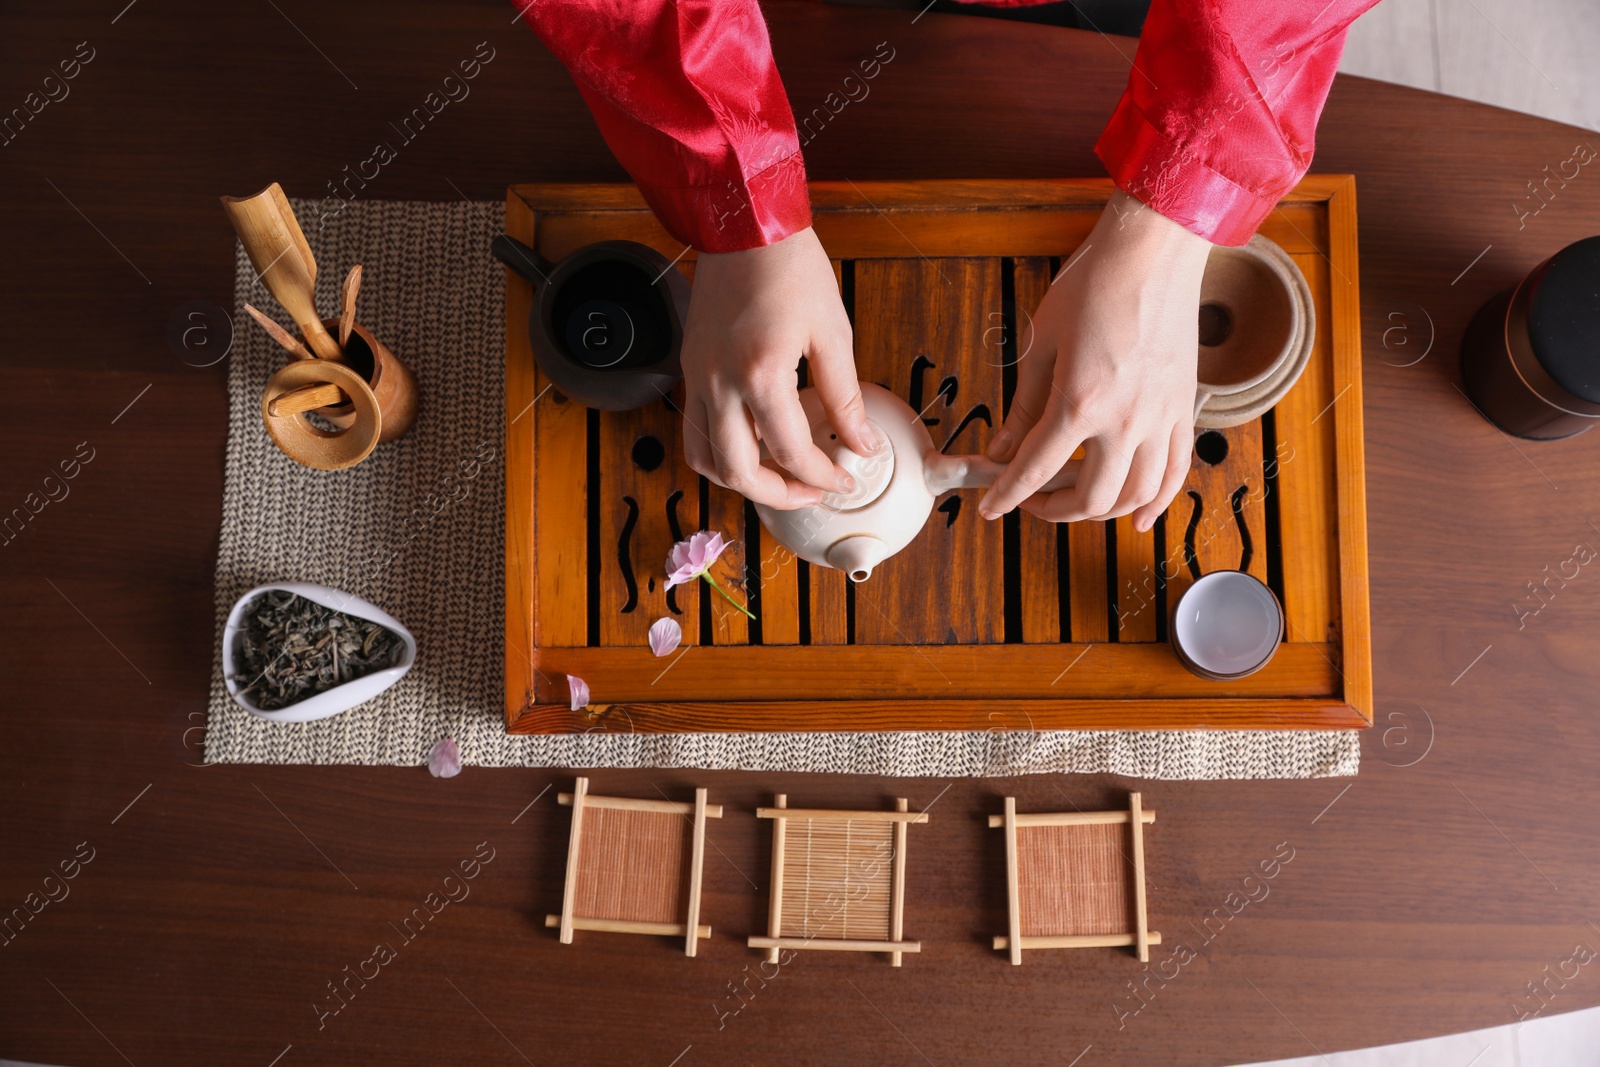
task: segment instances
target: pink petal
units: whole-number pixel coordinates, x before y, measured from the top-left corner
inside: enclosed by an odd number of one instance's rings
[[[437,742],[430,751],[427,761],[428,769],[433,776],[447,778],[459,774],[461,767],[459,746],[453,738],[447,737]]]
[[[699,531],[691,536],[689,551],[690,558],[697,572],[703,572],[717,559],[726,546],[719,532]]]
[[[649,645],[654,655],[658,657],[666,656],[678,647],[682,638],[681,626],[677,621],[669,617],[663,617],[652,624],[649,630]]]
[[[582,678],[568,674],[566,678],[569,686],[571,710],[576,711],[590,704],[590,690],[588,685]]]
[[[665,588],[670,589],[677,585],[683,584],[693,581],[696,576],[695,569],[685,563],[684,565],[674,570],[669,570]]]

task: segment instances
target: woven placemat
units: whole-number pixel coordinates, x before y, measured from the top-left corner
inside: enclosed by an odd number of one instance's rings
[[[465,763],[494,766],[585,767],[680,767],[943,777],[1055,772],[1106,773],[1165,779],[1298,778],[1356,774],[1360,743],[1355,731],[946,731],[930,733],[594,734],[510,737],[503,729],[503,270],[487,252],[505,217],[500,203],[350,202],[319,227],[318,204],[292,200],[318,264],[317,306],[334,310],[343,274],[356,262],[365,268],[357,317],[414,372],[422,400],[415,427],[349,471],[319,472],[300,466],[273,447],[260,421],[259,394],[286,357],[242,312],[246,301],[287,321],[237,245],[235,332],[228,383],[230,409],[223,515],[215,583],[217,650],[225,618],[237,598],[254,586],[293,579],[331,585],[378,605],[410,628],[419,643],[416,665],[400,682],[372,701],[339,716],[308,724],[276,724],[246,713],[226,695],[219,652],[215,653],[205,748],[209,762],[419,765],[440,737],[456,737]]]

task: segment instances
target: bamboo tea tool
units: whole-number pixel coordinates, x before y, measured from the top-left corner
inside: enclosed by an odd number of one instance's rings
[[[589,795],[587,777],[577,777],[573,793],[558,793],[559,804],[573,808],[561,914],[546,915],[545,926],[559,929],[559,941],[571,944],[575,930],[583,930],[684,937],[686,956],[695,957],[698,939],[711,937],[711,926],[699,924],[706,818],[722,818],[722,806],[707,804],[707,789],[697,788],[694,803]]]
[[[286,350],[297,359],[311,359],[315,357],[304,345],[274,320],[246,302],[244,308],[263,328],[266,332]]]
[[[292,414],[307,410],[314,410],[335,429],[346,429],[353,423],[355,415],[348,396],[334,384],[322,384],[300,388],[293,397],[283,395],[271,402],[269,415]],[[263,328],[269,335],[298,360],[312,360],[316,358],[301,341],[293,336],[273,319],[247,303],[244,308]],[[317,399],[317,403],[307,405],[311,399]]]
[[[415,420],[418,401],[415,381],[408,369],[362,325],[352,323],[343,362],[316,359],[292,361],[274,375],[263,395],[262,412],[269,433],[281,450],[299,462],[317,469],[341,469],[359,463],[376,445],[404,435]],[[332,427],[326,431],[309,422],[305,414],[313,411]],[[338,329],[338,319],[323,322],[326,329]]]
[[[280,185],[275,182],[250,197],[222,197],[221,202],[263,283],[299,326],[313,352],[320,358],[334,360],[340,357],[340,347],[315,310],[314,291],[317,268],[308,244]]]
[[[402,436],[414,422],[418,404],[416,381],[407,368],[365,328],[352,322],[341,361],[317,359],[306,354],[275,374],[263,396],[263,415],[274,441],[295,460],[318,469],[336,469],[354,464],[371,451],[370,447],[351,458],[343,451],[370,437],[373,446]],[[312,411],[335,431],[350,431],[371,412],[375,420],[371,426],[361,425],[358,434],[332,453],[325,443],[305,448],[319,430],[301,416]],[[247,305],[263,326],[291,352],[305,349],[276,323]],[[340,329],[340,320],[329,319],[324,322],[325,329]],[[273,421],[291,418],[298,420],[290,424]],[[331,460],[337,461],[334,467],[324,465]]]
[[[897,798],[895,811],[788,809],[786,795],[778,794],[773,808],[758,808],[756,816],[774,820],[769,936],[751,936],[747,945],[767,950],[767,962],[778,963],[781,949],[888,952],[894,967],[901,966],[903,952],[920,952],[920,943],[902,939],[907,824],[929,822],[927,812],[909,813],[907,799]]]
[[[994,949],[1009,952],[1012,965],[1021,965],[1023,949],[1133,947],[1140,962],[1148,962],[1150,944],[1161,944],[1161,934],[1148,929],[1143,842],[1143,826],[1155,821],[1155,811],[1142,808],[1140,793],[1131,793],[1127,811],[1018,814],[1014,797],[1004,799],[1004,815],[989,815],[988,827],[1004,829],[1009,923],[1009,934],[993,938]]]
[[[329,360],[312,359],[290,362],[273,375],[263,392],[261,410],[268,433],[282,452],[304,465],[318,470],[336,470],[351,467],[365,459],[382,438],[385,422],[373,389],[351,368]],[[320,407],[337,394],[349,399],[349,421],[328,431],[312,423],[307,416],[312,409]]]
[[[247,303],[246,310],[295,360],[337,364],[353,373],[346,376],[322,367],[290,372],[287,367],[272,379],[261,406],[272,440],[294,459],[317,469],[339,469],[361,461],[376,444],[402,436],[414,422],[418,401],[415,378],[391,351],[355,321],[355,306],[362,278],[362,266],[352,266],[341,287],[339,317],[323,320],[315,308],[316,261],[280,185],[274,182],[252,196],[219,198],[261,280],[299,327],[303,339],[297,339],[270,317]],[[332,429],[322,429],[304,417],[312,411]],[[374,416],[370,425],[364,423],[369,411]]]
[[[358,263],[350,269],[341,289],[341,314],[339,324],[339,343],[342,351],[348,343],[354,319],[356,300],[362,276],[362,267]]]
[[[419,402],[415,379],[407,367],[366,328],[351,321],[350,331],[341,362],[359,375],[370,388],[382,416],[381,434],[377,443],[389,442],[405,434],[414,422]],[[351,409],[341,406],[328,409],[319,413],[336,423],[350,415]],[[323,324],[327,330],[342,329],[340,320],[329,318]]]

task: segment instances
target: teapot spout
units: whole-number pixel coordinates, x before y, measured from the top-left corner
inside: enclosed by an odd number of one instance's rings
[[[980,455],[949,455],[941,453],[937,448],[930,448],[924,456],[924,479],[930,492],[936,497],[949,490],[961,488],[986,488],[991,485],[1005,466]]]
[[[1005,469],[1006,465],[982,455],[946,455],[935,448],[928,450],[924,457],[924,479],[930,492],[936,497],[949,490],[968,488],[990,488]],[[1068,461],[1059,472],[1040,487],[1039,492],[1052,492],[1075,485],[1082,461],[1074,459]]]
[[[846,573],[852,582],[863,582],[870,576],[874,568],[891,554],[886,543],[878,537],[864,534],[857,534],[842,538],[827,551],[826,558],[829,565]]]

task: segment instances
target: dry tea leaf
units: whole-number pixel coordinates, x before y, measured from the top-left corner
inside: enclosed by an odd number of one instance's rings
[[[369,620],[356,618],[284,590],[268,590],[246,605],[234,675],[240,691],[262,710],[279,710],[365,675],[398,665],[406,645],[397,633]]]

